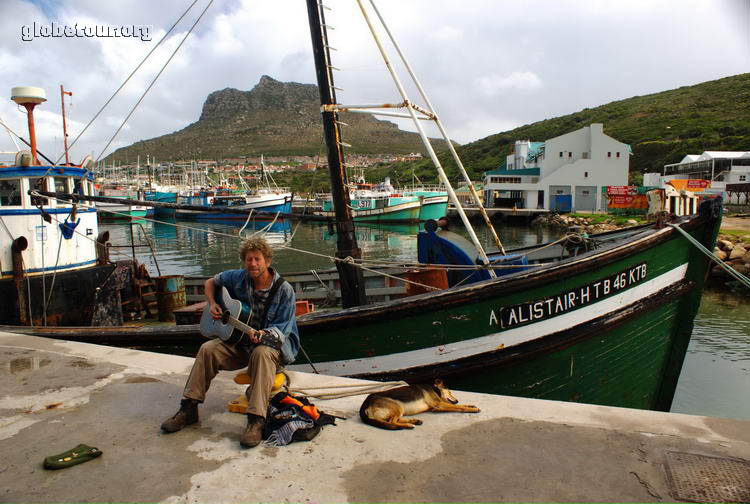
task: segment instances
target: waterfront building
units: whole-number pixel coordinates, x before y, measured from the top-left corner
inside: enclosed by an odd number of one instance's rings
[[[520,140],[515,142],[513,151],[499,169],[484,173],[485,200],[488,207],[503,207],[523,209],[543,209],[555,211],[591,211],[605,209],[607,201],[602,201],[601,188],[607,186],[626,186],[628,181],[631,147],[603,133],[603,123],[595,123],[543,142]]]
[[[740,184],[750,184],[750,151],[705,151],[701,154],[688,154],[678,163],[666,164],[660,173],[648,173],[644,174],[643,184],[652,186],[663,187],[671,180],[705,180],[710,182],[710,188],[707,193],[721,194],[726,196],[727,185],[736,187]],[[740,193],[736,203],[746,204],[746,197]]]

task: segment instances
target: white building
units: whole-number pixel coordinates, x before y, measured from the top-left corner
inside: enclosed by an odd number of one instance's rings
[[[678,179],[697,179],[710,181],[711,185],[707,193],[721,193],[726,197],[725,193],[727,184],[745,184],[750,183],[750,151],[705,151],[701,154],[688,154],[678,163],[665,165],[661,173],[644,173],[643,185],[658,187],[664,187],[669,180]],[[745,196],[740,194],[738,203],[745,204]]]
[[[484,180],[485,201],[488,207],[509,207],[554,210],[567,210],[566,205],[573,210],[600,210],[606,207],[606,198],[602,203],[601,190],[603,186],[623,186],[628,185],[630,146],[603,134],[603,124],[595,123],[572,132],[541,142],[533,142],[526,140],[516,141],[513,152],[507,158],[505,165],[500,169],[486,172]]]
[[[663,183],[672,179],[700,179],[712,181],[712,188],[722,187],[726,184],[746,183],[750,181],[750,151],[706,151],[699,155],[691,154],[687,155],[678,163],[665,165],[661,175]],[[652,177],[655,174],[646,174]]]

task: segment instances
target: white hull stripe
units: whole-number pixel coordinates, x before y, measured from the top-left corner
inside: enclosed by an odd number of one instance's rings
[[[534,323],[485,336],[441,346],[366,358],[315,363],[319,373],[334,375],[352,375],[384,372],[443,363],[525,343],[578,325],[590,320],[615,312],[644,298],[654,294],[684,279],[689,265],[686,263],[663,274],[618,294],[567,313]],[[303,364],[291,366],[291,370],[306,371],[309,367]]]
[[[28,269],[23,272],[27,275],[37,273],[57,271],[69,270],[78,269],[90,266],[96,263],[95,259],[92,260],[70,264],[46,267],[47,268],[38,268]],[[10,271],[2,271],[3,279],[7,276],[12,277],[13,271],[9,270]]]

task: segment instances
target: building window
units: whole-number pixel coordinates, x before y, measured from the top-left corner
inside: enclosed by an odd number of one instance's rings
[[[620,158],[620,152],[618,152],[620,151],[616,152],[616,157],[619,158]]]
[[[611,154],[613,153],[609,152],[608,153],[608,158],[611,158]]]
[[[21,206],[22,202],[21,199],[20,184],[20,180],[2,180],[0,183],[0,206]]]
[[[568,157],[571,158],[572,156],[572,152],[568,152]]]
[[[746,175],[740,175],[739,177],[739,181],[742,182],[746,181]]]
[[[591,193],[587,190],[582,190],[581,194],[583,195],[581,196],[587,196]]]
[[[562,150],[559,154],[559,157],[562,158],[563,157],[563,153]]]
[[[584,172],[584,178],[587,178],[588,176],[588,172]]]

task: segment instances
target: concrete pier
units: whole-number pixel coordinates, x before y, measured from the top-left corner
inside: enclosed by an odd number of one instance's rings
[[[222,373],[213,383],[207,401],[200,408],[200,423],[168,436],[158,430],[162,421],[175,412],[193,359],[131,350],[0,333],[0,502],[338,502],[387,501],[476,502],[501,501],[680,501],[696,495],[698,501],[750,499],[750,422],[471,393],[454,392],[460,402],[480,406],[480,414],[421,414],[424,424],[412,430],[386,431],[362,424],[357,413],[364,395],[314,403],[321,409],[350,417],[324,429],[314,440],[281,447],[240,448],[239,437],[245,426],[245,416],[227,412],[226,403],[244,390],[230,380],[234,373]],[[69,450],[81,442],[101,449],[104,455],[89,462],[51,472],[42,468],[43,457]],[[313,387],[354,381],[302,373],[291,373],[292,387]]]

